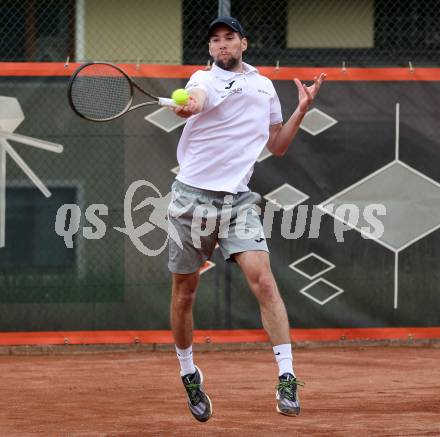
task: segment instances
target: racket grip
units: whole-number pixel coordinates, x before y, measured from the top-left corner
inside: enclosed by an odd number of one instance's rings
[[[158,104],[161,106],[176,107],[178,106],[173,99],[168,98],[164,98],[160,97],[158,99]]]

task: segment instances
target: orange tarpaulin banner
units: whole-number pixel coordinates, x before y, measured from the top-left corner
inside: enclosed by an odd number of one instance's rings
[[[171,332],[166,330],[158,330],[144,331],[128,330],[126,331],[70,331],[48,332],[26,332],[0,333],[0,345],[34,345],[49,344],[53,345],[70,344],[130,344],[134,343],[149,344],[170,344],[174,343]],[[363,340],[402,340],[402,341],[440,338],[440,327],[409,327],[401,328],[386,327],[382,328],[352,328],[346,329],[342,328],[328,329],[295,329],[290,331],[294,342],[318,341]],[[239,329],[235,330],[195,330],[194,335],[194,343],[233,343],[256,342],[269,342],[268,337],[263,329],[247,330]]]
[[[291,80],[296,77],[302,80],[309,80],[323,71],[327,74],[326,80],[331,81],[440,81],[440,70],[435,68],[350,68],[320,67],[316,68],[282,67],[278,68],[265,66],[258,68],[261,74],[273,80]],[[2,62],[0,66],[0,76],[69,76],[82,64],[76,63],[28,63]],[[118,64],[129,76],[151,78],[189,78],[195,71],[206,68],[206,66],[188,65],[128,64]]]

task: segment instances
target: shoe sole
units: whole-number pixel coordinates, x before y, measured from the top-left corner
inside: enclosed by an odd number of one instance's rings
[[[277,404],[276,407],[276,411],[280,414],[285,415],[291,417],[295,417],[300,415],[300,411],[296,412],[298,413],[294,412],[290,413],[281,411],[278,406]]]
[[[292,417],[299,416],[300,414],[300,408],[299,406],[297,410],[292,410],[292,412],[291,413],[280,410],[277,403],[276,407],[276,411],[280,414]],[[279,393],[275,392],[275,396],[277,401],[278,401],[278,397],[277,399],[278,394]],[[298,399],[299,401],[299,396]]]
[[[190,410],[192,414],[195,419],[201,422],[205,422],[209,420],[212,417],[213,413],[213,409],[211,400],[207,394],[205,392],[205,395],[208,400],[210,408],[211,413],[208,417],[204,418],[201,419],[194,415],[191,409]],[[194,367],[198,370],[201,380],[200,384],[203,392],[204,387],[203,383],[204,381],[204,377],[203,373],[199,367],[197,366]]]

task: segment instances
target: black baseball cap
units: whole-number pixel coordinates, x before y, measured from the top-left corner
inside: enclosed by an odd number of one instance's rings
[[[231,28],[234,32],[238,32],[243,38],[245,35],[243,28],[239,21],[235,18],[227,16],[222,16],[224,17],[219,17],[212,22],[211,23],[209,27],[208,34],[210,37],[213,30],[213,29],[216,25],[223,24]]]

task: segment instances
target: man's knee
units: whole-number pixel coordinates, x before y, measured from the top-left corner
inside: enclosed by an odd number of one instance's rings
[[[269,304],[275,302],[279,299],[279,295],[273,275],[269,272],[262,272],[258,274],[255,283],[255,293],[257,298],[259,302],[265,304],[265,303]]]
[[[173,284],[172,297],[174,304],[181,308],[185,308],[192,307],[195,299],[196,291],[199,280],[199,274],[197,271],[196,273],[187,275],[173,275]]]
[[[195,290],[176,290],[173,294],[173,300],[175,304],[177,307],[182,308],[191,308],[194,303],[195,299]]]

